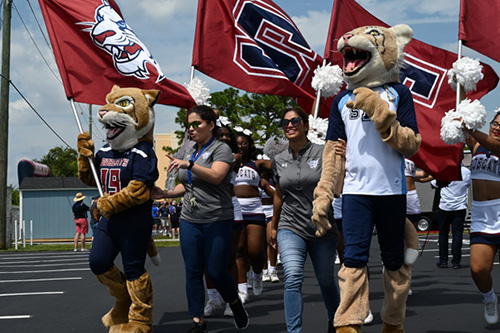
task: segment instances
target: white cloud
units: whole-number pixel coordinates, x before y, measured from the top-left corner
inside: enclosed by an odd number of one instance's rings
[[[330,21],[330,17],[331,13],[326,11],[308,11],[307,15],[301,16],[295,16],[291,18],[297,26],[304,37],[310,46],[321,56],[324,54],[324,47],[326,40]]]

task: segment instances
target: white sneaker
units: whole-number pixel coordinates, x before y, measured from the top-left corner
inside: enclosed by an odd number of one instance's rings
[[[408,294],[408,296],[411,296],[413,293],[411,289],[409,289]]]
[[[238,291],[238,295],[242,303],[245,304],[248,300],[249,296],[248,293],[242,292],[243,291]]]
[[[282,265],[282,263],[281,258],[279,253],[277,256],[277,265]]]
[[[262,281],[265,282],[269,282],[271,281],[271,277],[269,273],[263,273],[262,277]]]
[[[257,296],[261,294],[263,290],[263,284],[262,273],[258,274],[252,273],[254,274],[253,279],[253,294]]]
[[[368,325],[372,323],[374,318],[372,313],[370,309],[368,315],[364,320],[363,324],[366,325]]]
[[[270,278],[272,283],[276,283],[280,281],[280,280],[276,271],[275,271],[270,274]]]
[[[484,315],[486,320],[488,324],[494,324],[498,322],[498,299],[496,296],[494,302],[487,302],[483,301],[484,303]]]
[[[340,259],[341,258],[337,255],[336,257],[335,264],[340,265],[341,264]]]
[[[226,303],[225,309],[224,312],[224,316],[227,317],[233,317],[234,315],[229,303]]]
[[[204,316],[206,317],[210,317],[217,309],[222,308],[222,304],[219,302],[214,301],[209,299],[207,303],[204,308]]]

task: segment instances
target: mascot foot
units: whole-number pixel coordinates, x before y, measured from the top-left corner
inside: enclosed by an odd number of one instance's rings
[[[127,288],[132,302],[128,311],[128,323],[112,326],[108,332],[123,333],[148,333],[153,331],[151,325],[152,325],[153,305],[153,289],[151,280],[147,271],[145,271],[142,276],[135,280],[126,282]]]
[[[107,286],[110,295],[114,296],[116,300],[114,306],[107,314],[102,317],[102,324],[108,329],[112,326],[122,324],[128,322],[128,314],[131,303],[131,299],[128,292],[125,275],[114,265],[110,270],[103,274],[96,276],[98,280],[106,286]]]
[[[361,333],[361,325],[348,325],[350,326],[346,326],[336,327],[336,333]]]
[[[145,325],[138,323],[125,323],[127,324],[123,324],[112,326],[109,330],[110,333],[149,333],[153,332],[153,330],[151,326]]]
[[[383,323],[382,333],[404,333],[403,326],[404,325],[392,325],[385,323]]]

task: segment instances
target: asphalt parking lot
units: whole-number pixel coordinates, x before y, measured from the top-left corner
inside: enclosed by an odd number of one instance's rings
[[[101,316],[109,310],[113,302],[107,291],[95,278],[88,267],[88,252],[0,252],[0,332],[39,332],[107,332],[100,322]],[[405,332],[430,333],[452,332],[459,333],[500,332],[500,324],[487,325],[483,316],[483,303],[470,277],[468,235],[464,239],[462,269],[440,269],[435,266],[437,251],[437,235],[430,236],[420,235],[420,245],[425,247],[422,255],[414,266],[412,287],[413,295],[408,298]],[[190,326],[184,289],[184,267],[179,247],[159,249],[162,257],[162,265],[156,268],[148,260],[147,267],[153,280],[155,301],[153,326],[155,332],[187,332]],[[265,282],[263,295],[252,297],[246,307],[250,315],[250,325],[245,332],[286,332],[283,307],[283,281],[274,284]],[[326,312],[323,306],[310,261],[307,261],[303,290],[304,298],[304,332],[326,332],[327,325]],[[363,328],[363,332],[381,332],[380,310],[383,296],[381,266],[377,248],[377,241],[373,238],[370,265],[370,305],[375,318],[373,324]],[[224,318],[221,312],[207,319],[209,332],[225,332],[236,331],[230,318]],[[493,275],[498,295],[500,292],[500,270],[496,260]]]

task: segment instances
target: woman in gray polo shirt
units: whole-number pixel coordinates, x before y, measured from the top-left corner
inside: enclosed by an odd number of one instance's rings
[[[289,142],[289,148],[276,156],[273,162],[273,169],[276,180],[276,190],[274,200],[274,214],[272,222],[268,224],[268,242],[273,246],[278,245],[284,270],[284,293],[285,313],[288,332],[300,332],[302,328],[303,299],[301,291],[306,257],[309,253],[328,315],[328,332],[334,332],[333,321],[334,315],[339,303],[339,296],[334,275],[334,265],[336,256],[337,230],[335,226],[320,238],[315,236],[316,229],[311,221],[312,211],[313,192],[321,175],[323,146],[312,143],[307,139],[308,123],[308,116],[301,108],[296,107],[285,110],[280,124]],[[333,222],[333,212],[331,212],[331,222]]]
[[[193,327],[189,332],[206,332],[206,324],[203,319],[205,295],[203,276],[205,270],[226,303],[230,304],[236,327],[242,329],[248,327],[248,316],[239,298],[235,284],[227,269],[228,265],[234,224],[234,214],[230,191],[231,168],[234,161],[233,154],[228,145],[214,138],[212,133],[217,116],[209,106],[199,105],[189,111],[186,127],[190,137],[196,144],[191,148],[186,150],[184,157],[180,159],[167,155],[171,161],[167,171],[179,171],[179,178],[181,182],[172,191],[162,190],[156,187],[152,192],[152,198],[174,198],[183,195],[184,206],[180,217],[180,243],[185,265],[186,277],[186,291],[188,302],[189,314],[193,320]]]

